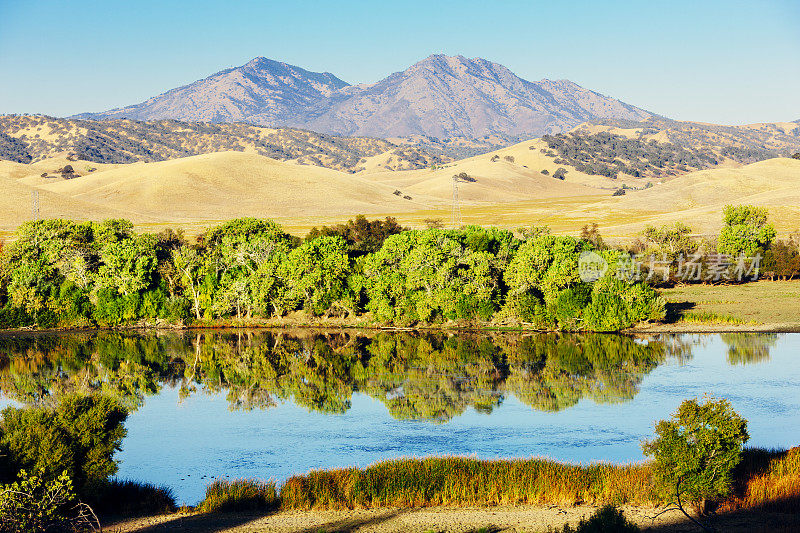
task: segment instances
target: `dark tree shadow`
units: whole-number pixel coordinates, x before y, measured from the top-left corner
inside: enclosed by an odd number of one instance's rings
[[[677,322],[685,312],[697,306],[694,302],[683,301],[685,302],[667,302],[665,307],[666,315],[664,321],[665,323],[672,324]]]

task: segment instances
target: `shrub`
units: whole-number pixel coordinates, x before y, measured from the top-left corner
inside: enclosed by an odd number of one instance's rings
[[[706,398],[702,404],[695,399],[683,401],[671,420],[661,420],[656,426],[656,439],[643,443],[642,448],[645,455],[655,458],[654,471],[657,480],[668,493],[675,495],[679,507],[683,510],[681,500],[682,496],[702,511],[705,507],[705,503],[730,494],[733,470],[741,460],[743,444],[748,440],[747,422],[735,412],[727,400]]]
[[[71,478],[80,493],[86,483],[103,481],[116,472],[117,466],[112,457],[126,433],[123,423],[128,414],[116,401],[104,396],[86,396],[73,394],[64,396],[56,408],[38,407],[21,408],[7,407],[2,413],[0,444],[13,474],[21,470],[42,472],[52,480],[64,471]]]
[[[568,524],[564,526],[562,533],[636,533],[640,531],[640,528],[627,520],[622,512],[613,505],[607,505],[597,510],[589,519],[581,519],[579,523],[575,529],[571,528]]]
[[[70,478],[65,472],[48,482],[44,471],[40,470],[37,474],[31,475],[22,469],[19,480],[0,489],[0,531],[7,533],[28,533],[52,531],[79,531],[99,528],[96,518],[89,507],[77,501]]]
[[[270,510],[278,507],[279,501],[276,485],[273,481],[264,481],[240,479],[241,480],[216,480],[207,486],[204,499],[198,506],[198,510],[202,512],[221,512]]]
[[[564,180],[567,173],[567,171],[564,167],[560,167],[553,173],[553,178]]]

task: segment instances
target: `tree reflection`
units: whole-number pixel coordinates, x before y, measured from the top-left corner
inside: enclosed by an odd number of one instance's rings
[[[53,404],[60,395],[70,392],[99,392],[113,396],[130,409],[138,408],[146,396],[158,393],[164,385],[178,387],[181,399],[197,393],[226,394],[231,409],[266,409],[288,400],[307,409],[327,413],[342,413],[350,409],[352,394],[359,392],[381,401],[395,419],[446,421],[470,409],[490,413],[509,393],[536,410],[557,411],[574,405],[584,397],[600,404],[632,400],[645,376],[670,356],[682,361],[691,357],[692,342],[673,336],[638,339],[630,336],[597,334],[449,334],[422,332],[317,333],[311,332],[201,332],[192,333],[142,334],[116,332],[0,337],[0,388],[5,396],[26,404]],[[730,338],[729,346],[736,346],[735,353],[744,355],[732,362],[757,360],[758,346],[771,346],[766,338],[756,341]]]
[[[769,360],[770,354],[770,350],[777,343],[778,335],[774,333],[724,333],[719,336],[728,347],[727,359],[729,363],[733,365],[742,364],[750,364]]]

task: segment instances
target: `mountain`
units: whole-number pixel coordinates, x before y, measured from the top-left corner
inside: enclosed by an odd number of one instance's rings
[[[420,134],[441,138],[456,137],[476,138],[493,134],[532,136],[564,131],[585,121],[601,118],[644,120],[653,115],[645,111],[583,88],[568,80],[530,82],[517,76],[504,66],[480,58],[470,59],[460,56],[432,55],[401,72],[397,72],[374,84],[341,91],[315,104],[302,125],[316,131],[337,133],[344,135],[401,136]]]
[[[652,117],[651,113],[582,87],[568,80],[543,80],[532,82],[522,79],[503,66],[480,58],[470,59],[460,56],[431,55],[427,58],[374,84],[351,86],[329,73],[313,73],[298,67],[259,57],[240,67],[228,69],[186,86],[175,89],[136,105],[99,113],[86,113],[76,118],[127,118],[149,120],[169,118],[190,121],[227,122],[243,121],[261,125],[298,127],[325,133],[387,137],[418,135],[446,138],[456,137],[477,138],[488,135],[531,136],[564,131],[589,120],[614,119],[641,121]]]
[[[201,80],[169,91],[141,103],[100,113],[84,113],[74,118],[126,118],[138,120],[172,119],[192,121],[219,122],[237,122],[244,121],[262,125],[283,124],[292,120],[312,103],[325,98],[348,84],[332,74],[311,72],[302,68],[262,57],[258,57],[239,67],[223,70]]]

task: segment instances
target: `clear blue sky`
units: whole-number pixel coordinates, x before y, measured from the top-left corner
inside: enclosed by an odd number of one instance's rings
[[[724,1],[660,1],[600,2],[470,1],[446,2],[407,0],[401,2],[363,1],[227,1],[0,0],[0,113],[42,113],[62,116],[131,104],[228,67],[240,65],[259,55],[318,71],[327,70],[351,83],[374,82],[433,53],[459,54],[498,61],[525,79],[568,78],[583,86],[675,119],[730,123],[800,119],[800,0]]]

